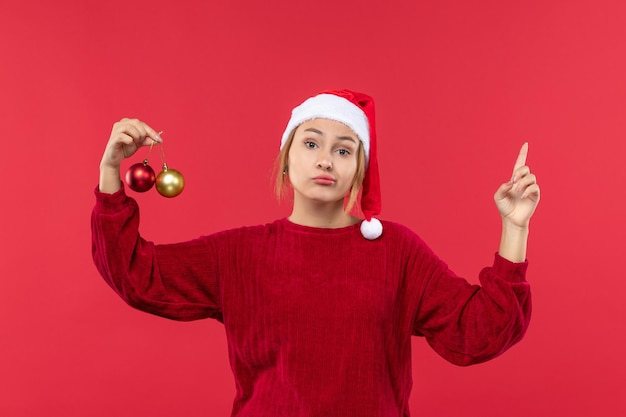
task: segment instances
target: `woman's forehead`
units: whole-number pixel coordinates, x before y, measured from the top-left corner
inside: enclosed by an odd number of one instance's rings
[[[308,120],[299,125],[296,131],[313,131],[313,133],[318,133],[323,135],[340,136],[350,136],[358,140],[358,136],[350,127],[343,123],[338,121],[326,118],[313,118],[315,119]]]

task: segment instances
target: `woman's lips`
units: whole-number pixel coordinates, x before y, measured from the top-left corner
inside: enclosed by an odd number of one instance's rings
[[[313,178],[313,180],[316,184],[325,185],[331,185],[335,183],[335,179],[331,176],[325,175],[321,175]]]

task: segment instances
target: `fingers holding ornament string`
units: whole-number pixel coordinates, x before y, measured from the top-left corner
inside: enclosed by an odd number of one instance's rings
[[[138,119],[123,119],[114,126],[114,131],[119,128],[119,131],[125,158],[132,156],[141,146],[149,146],[155,143],[163,143],[160,134],[163,132],[157,132],[146,123]]]
[[[113,130],[115,131],[119,129],[120,132],[125,133],[132,138],[136,145],[141,146],[146,146],[153,142],[161,143],[162,141],[160,134],[163,132],[158,132],[146,123],[138,119],[125,118],[114,124]]]
[[[111,134],[101,161],[101,166],[106,166],[115,168],[119,166],[124,159],[130,157],[142,146],[146,146],[156,142],[161,143],[162,140],[159,133],[145,123],[138,119],[131,119],[125,118],[114,124],[112,129]]]

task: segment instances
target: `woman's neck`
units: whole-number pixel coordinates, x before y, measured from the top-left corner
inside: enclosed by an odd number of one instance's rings
[[[352,216],[344,211],[343,201],[328,203],[317,202],[308,200],[306,203],[297,201],[297,198],[294,202],[292,213],[287,219],[293,223],[305,226],[321,228],[337,228],[349,226],[357,223],[361,220]]]

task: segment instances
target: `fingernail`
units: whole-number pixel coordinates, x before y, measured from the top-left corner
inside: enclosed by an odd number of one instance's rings
[[[515,176],[513,176],[512,180],[511,178],[512,183],[515,183],[517,181],[517,177]]]

